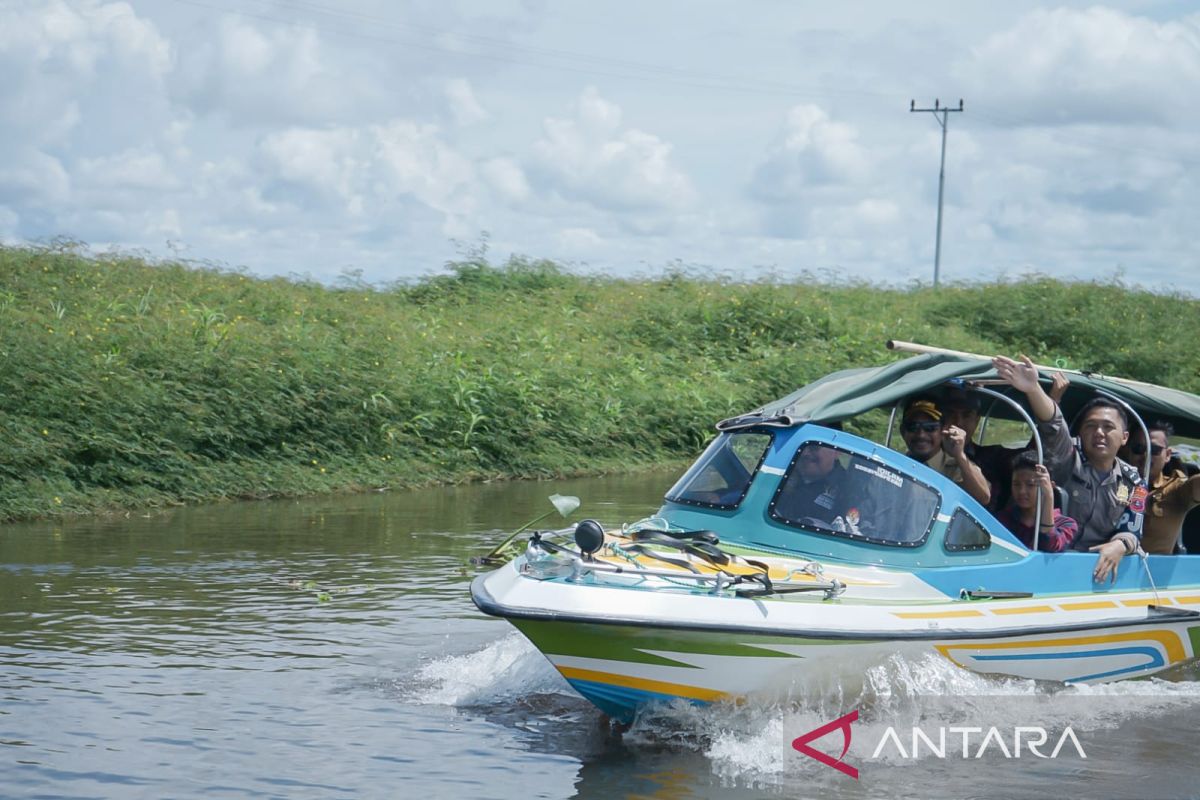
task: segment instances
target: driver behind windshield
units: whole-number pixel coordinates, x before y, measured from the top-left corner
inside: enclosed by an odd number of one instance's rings
[[[811,443],[804,446],[797,457],[795,466],[775,505],[775,512],[787,519],[806,524],[829,528],[834,519],[844,514],[846,510],[846,470],[839,461],[837,450],[817,443]]]

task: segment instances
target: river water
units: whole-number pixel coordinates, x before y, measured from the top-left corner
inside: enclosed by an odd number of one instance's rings
[[[508,798],[908,796],[1043,797],[1054,790],[1075,796],[1196,797],[1200,775],[1194,755],[1200,687],[1195,671],[1094,689],[1051,687],[972,676],[933,658],[847,665],[846,683],[788,702],[662,709],[620,730],[573,692],[538,653],[503,621],[483,616],[469,602],[470,558],[546,509],[551,492],[580,495],[583,515],[614,524],[652,513],[673,474],[647,474],[546,483],[516,482],[309,500],[226,504],[76,521],[0,527],[0,796],[49,798],[280,797],[443,797]],[[1066,745],[1058,758],[1008,757],[992,742],[976,757],[982,733],[960,748],[952,730],[947,755],[908,753],[914,719],[936,744],[939,727],[971,723],[1012,743],[1014,726],[1042,725],[1050,734],[1047,752],[1072,725],[1081,747]],[[862,768],[857,780],[795,753],[791,740],[854,709],[862,711],[846,761]],[[837,731],[817,747],[838,754]],[[887,729],[899,731],[900,748],[889,744]]]

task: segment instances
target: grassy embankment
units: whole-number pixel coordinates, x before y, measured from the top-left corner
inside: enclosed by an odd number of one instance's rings
[[[1200,392],[1195,344],[1200,340],[1200,303],[1180,297],[1129,292],[1117,284],[1067,284],[1041,279],[1012,284],[900,291],[813,282],[739,284],[675,276],[654,280],[578,278],[549,263],[517,260],[498,267],[478,258],[451,265],[451,274],[388,289],[339,289],[121,257],[92,258],[69,250],[0,248],[0,427],[0,520],[239,497],[266,497],[500,477],[593,472],[691,458],[711,434],[714,421],[751,408],[835,369],[893,359],[881,346],[890,337],[980,352],[1017,352]]]

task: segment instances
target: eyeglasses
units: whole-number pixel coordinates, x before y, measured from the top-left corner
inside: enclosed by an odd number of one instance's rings
[[[1131,452],[1135,455],[1144,455],[1147,450],[1146,445],[1138,443],[1130,446]],[[1157,456],[1161,455],[1165,448],[1162,445],[1152,444],[1150,450],[1152,456]]]
[[[907,422],[902,424],[902,431],[909,433],[914,433],[918,432],[933,433],[940,430],[941,426],[940,422],[934,421],[926,421],[922,422]]]

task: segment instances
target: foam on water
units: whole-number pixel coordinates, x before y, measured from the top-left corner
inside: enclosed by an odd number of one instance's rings
[[[1015,727],[1035,725],[1058,733],[1069,726],[1076,731],[1111,730],[1130,720],[1143,724],[1157,716],[1185,710],[1200,711],[1200,682],[1152,679],[1095,685],[1062,685],[1023,679],[981,675],[963,669],[938,656],[929,654],[913,658],[896,655],[847,678],[842,685],[823,686],[820,691],[784,699],[751,698],[742,703],[701,706],[677,703],[643,712],[625,736],[626,741],[672,745],[700,751],[710,760],[715,774],[724,780],[757,786],[787,784],[792,739],[858,709],[860,718],[853,724],[856,758],[869,757],[890,726],[898,730],[907,746],[914,725],[936,736],[937,728],[962,725],[998,728],[1011,746]],[[896,765],[921,763],[885,749],[877,760]],[[836,755],[841,739],[836,731],[819,747]],[[922,750],[921,760],[932,754]],[[981,743],[976,737],[971,750]]]
[[[935,735],[939,727],[970,725],[998,728],[1011,744],[1012,730],[1018,726],[1037,725],[1056,732],[1070,725],[1076,732],[1114,729],[1129,720],[1148,725],[1147,720],[1188,709],[1200,712],[1200,682],[1153,679],[1094,685],[1063,685],[1023,679],[981,675],[963,669],[934,654],[908,655],[893,654],[877,664],[850,666],[841,678],[794,686],[791,693],[709,705],[678,701],[644,710],[620,738],[626,746],[689,751],[704,755],[721,781],[762,788],[787,787],[795,777],[795,755],[789,744],[794,738],[858,709],[852,756],[862,763],[893,726],[907,745],[914,725]],[[471,653],[434,659],[419,668],[411,695],[415,702],[463,707],[525,705],[526,713],[554,716],[555,704],[528,704],[529,698],[574,696],[574,692],[551,665],[523,636],[515,632]],[[887,749],[875,760],[897,766],[921,763]],[[840,734],[835,731],[820,749],[836,751],[840,746]],[[817,775],[828,769],[816,764]]]
[[[438,658],[423,665],[415,672],[416,684],[410,693],[412,701],[420,703],[463,707],[485,705],[526,697],[530,695],[555,693],[572,694],[570,687],[548,661],[525,637],[514,631],[504,637],[468,654]]]

